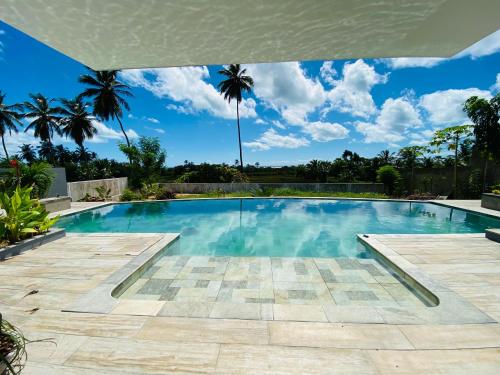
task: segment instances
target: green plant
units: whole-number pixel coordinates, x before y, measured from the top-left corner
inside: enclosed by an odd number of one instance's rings
[[[0,313],[0,366],[2,365],[7,368],[7,374],[15,375],[19,374],[23,367],[27,356],[26,351],[26,345],[28,341],[19,330],[3,318]]]
[[[29,165],[21,164],[20,171],[21,176],[20,179],[20,186],[33,186],[32,197],[37,198],[41,198],[45,197],[53,181],[55,176],[52,170],[52,166],[45,162],[36,162]]]
[[[106,187],[105,185],[102,185],[95,188],[95,189],[98,195],[98,199],[101,201],[105,201],[110,199],[111,197],[111,189]]]
[[[0,208],[4,211],[0,218],[0,238],[7,240],[11,243],[14,243],[25,238],[35,235],[44,233],[58,221],[59,217],[49,218],[49,214],[41,205],[38,200],[31,198],[32,187],[20,187],[18,186],[12,194],[4,193],[0,193]]]
[[[400,179],[400,175],[398,171],[394,167],[390,165],[384,165],[377,170],[377,181],[382,182],[388,194],[392,195],[394,192],[397,184]]]
[[[141,200],[142,196],[133,191],[129,189],[125,189],[120,197],[120,200],[123,201],[130,201]]]

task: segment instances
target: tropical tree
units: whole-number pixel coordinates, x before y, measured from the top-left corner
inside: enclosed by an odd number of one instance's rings
[[[21,157],[26,163],[31,164],[36,161],[37,158],[36,153],[34,147],[30,144],[24,144],[19,147]]]
[[[431,146],[437,147],[439,153],[439,149],[442,145],[446,145],[447,149],[454,152],[454,175],[453,180],[454,194],[456,195],[458,191],[457,173],[457,169],[459,157],[459,147],[461,142],[469,138],[472,134],[473,126],[469,125],[461,125],[459,126],[454,126],[439,130],[436,131],[430,143]]]
[[[54,162],[55,154],[56,150],[58,146],[54,147],[53,144],[47,141],[42,141],[39,146],[38,149],[38,155],[39,159],[47,161],[51,161]]]
[[[151,184],[158,181],[159,178],[163,172],[166,159],[166,153],[161,147],[159,139],[154,137],[141,137],[137,144],[133,142],[130,146],[123,144],[119,144],[120,150],[129,158],[131,165],[131,174],[130,182],[132,186],[139,187],[142,183]]]
[[[377,156],[377,157],[381,162],[383,165],[392,164],[392,163],[394,160],[394,152],[390,152],[389,150],[384,150],[380,152],[379,152]]]
[[[98,71],[89,70],[91,73],[80,76],[79,81],[89,87],[79,96],[91,98],[93,102],[93,114],[98,118],[104,121],[117,120],[124,136],[128,147],[131,145],[128,137],[121,120],[123,116],[123,109],[130,110],[126,97],[131,97],[133,96],[128,85],[118,80],[118,70]]]
[[[410,170],[410,193],[413,193],[414,189],[414,170],[419,160],[424,154],[428,152],[428,148],[424,146],[420,146],[416,145],[417,146],[409,146],[401,148],[398,153],[399,161],[401,162],[402,166]]]
[[[27,101],[24,105],[26,111],[24,116],[32,121],[25,127],[25,132],[31,129],[34,129],[34,136],[41,139],[42,143],[48,143],[44,150],[48,152],[45,156],[47,161],[52,161],[53,157],[52,150],[52,139],[54,132],[60,135],[61,131],[59,125],[61,118],[61,108],[57,106],[53,106],[54,99],[49,99],[39,93],[37,94],[30,94],[31,102]]]
[[[240,159],[240,170],[243,174],[243,165],[242,152],[241,137],[239,113],[239,104],[242,100],[242,96],[243,92],[250,93],[254,83],[252,77],[246,74],[246,69],[241,69],[240,64],[232,64],[218,72],[222,75],[227,78],[223,80],[218,84],[219,92],[224,95],[224,99],[230,103],[234,98],[236,100],[237,122],[239,147]]]
[[[500,93],[488,101],[488,100],[474,96],[466,100],[463,109],[474,124],[475,145],[484,160],[483,173],[483,192],[485,188],[487,175],[488,160],[500,160]]]
[[[22,105],[18,104],[14,104],[8,105],[4,103],[5,95],[0,90],[0,136],[2,140],[2,144],[5,154],[6,158],[9,159],[9,157],[4,138],[7,132],[8,132],[10,136],[13,132],[18,133],[17,125],[21,125],[22,112]]]
[[[61,132],[67,137],[73,139],[80,149],[84,148],[83,144],[85,139],[91,139],[97,132],[97,130],[92,123],[92,119],[90,117],[90,113],[86,110],[87,105],[83,100],[81,96],[79,96],[72,100],[60,99],[63,106],[61,110],[63,117],[61,121]]]

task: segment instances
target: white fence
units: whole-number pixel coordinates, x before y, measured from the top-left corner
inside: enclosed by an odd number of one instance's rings
[[[97,180],[93,180],[73,182],[67,184],[68,196],[70,196],[73,202],[78,201],[85,197],[88,193],[91,196],[97,196],[96,188],[103,186],[107,189],[111,190],[110,194],[112,197],[121,195],[126,188],[128,184],[127,177],[120,178],[114,178]]]

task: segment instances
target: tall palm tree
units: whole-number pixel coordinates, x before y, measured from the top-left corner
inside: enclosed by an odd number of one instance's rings
[[[93,114],[98,118],[102,120],[107,121],[116,119],[126,140],[127,146],[130,147],[130,142],[122,124],[121,119],[123,115],[123,109],[130,110],[129,105],[124,97],[132,97],[133,95],[130,91],[130,87],[117,79],[118,70],[100,71],[89,70],[92,73],[81,75],[78,81],[89,86],[81,95],[83,97],[90,97],[93,101]]]
[[[390,151],[386,149],[378,153],[377,157],[384,165],[391,164],[393,164],[392,163],[394,159],[394,152],[390,152]]]
[[[61,110],[63,117],[61,121],[61,132],[67,137],[73,139],[80,149],[83,149],[83,143],[86,138],[88,139],[92,138],[97,132],[97,130],[92,123],[89,112],[86,110],[87,104],[83,102],[83,98],[81,96],[77,96],[74,100],[64,99],[60,99],[63,106]]]
[[[2,141],[2,143],[6,158],[9,159],[8,152],[6,148],[4,137],[6,133],[12,134],[12,132],[17,132],[17,124],[21,125],[22,112],[22,105],[16,104],[8,105],[4,103],[5,95],[0,90],[0,134]]]
[[[243,162],[242,155],[241,136],[239,114],[239,104],[242,100],[242,93],[245,92],[250,93],[254,83],[252,77],[248,75],[245,75],[247,69],[241,69],[240,64],[232,64],[218,72],[218,73],[228,78],[221,81],[218,85],[220,93],[224,95],[224,99],[230,103],[232,99],[236,100],[238,135],[240,159],[240,171],[243,172]]]
[[[57,106],[53,106],[54,99],[49,99],[41,94],[30,94],[31,101],[25,101],[24,106],[26,111],[24,117],[32,120],[25,129],[25,132],[31,129],[34,129],[34,136],[38,138],[43,142],[46,142],[50,145],[52,145],[52,138],[55,132],[61,134],[59,123],[62,117],[60,116],[61,112],[61,108]]]
[[[19,147],[19,148],[22,159],[28,163],[29,164],[31,164],[36,161],[36,153],[34,147],[30,144],[24,144]]]

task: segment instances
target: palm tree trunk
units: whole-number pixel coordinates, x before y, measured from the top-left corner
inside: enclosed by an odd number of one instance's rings
[[[120,119],[120,117],[116,116],[118,117],[116,117],[119,123],[121,130],[125,137],[126,141],[128,147],[130,147],[130,142],[128,137],[123,127],[122,123]]]
[[[454,163],[454,185],[453,198],[456,199],[457,197],[457,174],[458,154],[458,147],[459,139],[457,135],[455,142],[455,153],[454,158],[455,156]]]
[[[3,148],[6,156],[6,159],[9,160],[9,157],[8,152],[6,148],[4,137],[4,134],[1,135]]]
[[[240,163],[240,172],[243,173],[243,168],[242,149],[241,138],[240,129],[239,110],[239,101],[237,99],[237,119],[238,135],[239,145]]]

